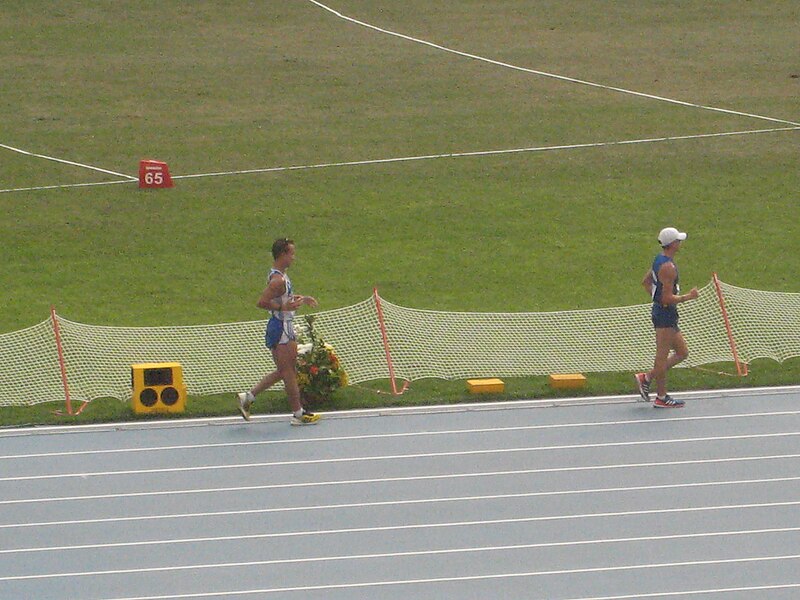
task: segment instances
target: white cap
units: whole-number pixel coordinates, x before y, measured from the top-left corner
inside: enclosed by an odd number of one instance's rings
[[[687,233],[678,231],[678,229],[672,227],[668,227],[661,230],[658,236],[658,240],[662,247],[665,247],[676,241],[684,241],[687,237]]]

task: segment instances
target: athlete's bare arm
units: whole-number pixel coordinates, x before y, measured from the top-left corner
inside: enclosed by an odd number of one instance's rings
[[[652,271],[648,270],[645,274],[643,279],[641,283],[648,295],[652,298],[653,290]]]
[[[688,294],[681,295],[677,295],[672,292],[674,285],[674,281],[677,274],[677,270],[674,264],[670,262],[665,262],[658,271],[658,280],[662,283],[661,302],[665,304],[673,305],[697,298],[699,294],[697,288],[693,288]]]
[[[295,310],[302,305],[302,297],[296,297],[281,305],[280,297],[284,294],[285,288],[285,280],[281,275],[275,274],[270,280],[267,286],[262,293],[257,303],[257,307],[267,310],[280,310],[291,311]]]

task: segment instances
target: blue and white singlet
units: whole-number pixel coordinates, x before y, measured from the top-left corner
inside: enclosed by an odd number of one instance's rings
[[[291,311],[271,310],[272,315],[267,324],[265,336],[265,341],[268,348],[272,349],[280,344],[284,344],[296,339],[293,323],[295,311]],[[279,275],[283,277],[285,284],[284,293],[278,298],[283,306],[292,299],[293,291],[291,281],[285,273],[273,268],[269,271],[267,286],[275,275]]]

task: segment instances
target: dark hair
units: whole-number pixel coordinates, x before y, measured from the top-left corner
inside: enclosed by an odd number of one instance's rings
[[[278,259],[282,255],[289,251],[289,245],[294,245],[294,241],[288,238],[279,238],[274,241],[271,252],[274,259]]]

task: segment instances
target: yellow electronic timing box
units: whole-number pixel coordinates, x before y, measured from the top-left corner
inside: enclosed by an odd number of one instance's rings
[[[182,366],[178,363],[142,363],[131,365],[132,399],[132,407],[135,413],[156,413],[161,412],[176,413],[185,411],[186,397],[186,387],[183,382]]]
[[[551,374],[549,377],[549,383],[553,388],[560,389],[583,388],[586,384],[586,377],[581,374]]]
[[[490,379],[475,379],[467,380],[468,389],[472,393],[500,393],[504,392],[504,383],[501,379],[492,378]]]

